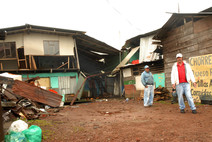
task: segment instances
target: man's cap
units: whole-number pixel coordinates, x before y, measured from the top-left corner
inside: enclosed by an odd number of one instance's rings
[[[180,53],[179,52],[176,56],[176,58],[180,57],[181,58],[184,56]]]
[[[147,65],[145,65],[144,69],[149,68],[149,66]]]

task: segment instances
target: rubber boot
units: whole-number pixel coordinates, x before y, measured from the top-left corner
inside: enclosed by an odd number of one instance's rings
[[[171,104],[177,103],[177,96],[173,96],[171,103],[173,103]]]

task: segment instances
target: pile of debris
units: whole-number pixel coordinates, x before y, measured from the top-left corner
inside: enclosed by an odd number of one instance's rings
[[[32,119],[36,119],[44,113],[47,113],[46,109],[50,108],[51,107],[55,108],[60,106],[62,98],[62,96],[58,94],[43,89],[34,85],[31,81],[36,79],[31,79],[24,82],[19,80],[15,80],[11,78],[0,76],[0,90],[1,104],[4,112],[3,117],[4,121],[8,121],[14,117],[24,117],[29,120]]]
[[[159,87],[155,89],[154,92],[154,101],[167,100],[171,99],[171,97],[170,93],[168,89],[164,87]]]

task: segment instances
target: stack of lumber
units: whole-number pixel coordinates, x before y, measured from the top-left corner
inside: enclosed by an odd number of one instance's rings
[[[164,87],[159,87],[155,89],[154,92],[154,101],[167,100],[171,99],[171,97],[170,93],[168,89]]]

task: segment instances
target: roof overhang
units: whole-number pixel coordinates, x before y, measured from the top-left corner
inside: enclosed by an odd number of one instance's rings
[[[212,12],[201,12],[199,13],[173,13],[171,17],[169,19],[157,33],[153,38],[153,39],[158,40],[160,40],[166,37],[166,33],[172,29],[183,25],[186,19],[186,22],[193,21],[195,21],[201,19],[205,17],[212,16]]]
[[[91,37],[87,35],[83,34],[84,35],[77,35],[73,37],[76,39],[76,40],[78,48],[82,48],[80,49],[88,52],[92,52],[90,53],[95,54],[99,56],[116,55],[118,55],[120,51],[115,48],[105,43]],[[99,53],[97,52],[102,53],[102,55],[100,54],[96,54]]]
[[[6,28],[0,29],[0,31],[7,33],[5,34],[7,35],[19,33],[28,32],[26,33],[35,32],[44,33],[51,34],[68,35],[79,35],[84,34],[86,33],[82,31],[78,31],[72,30],[64,29],[49,27],[39,26],[27,24],[25,25],[19,26]]]

